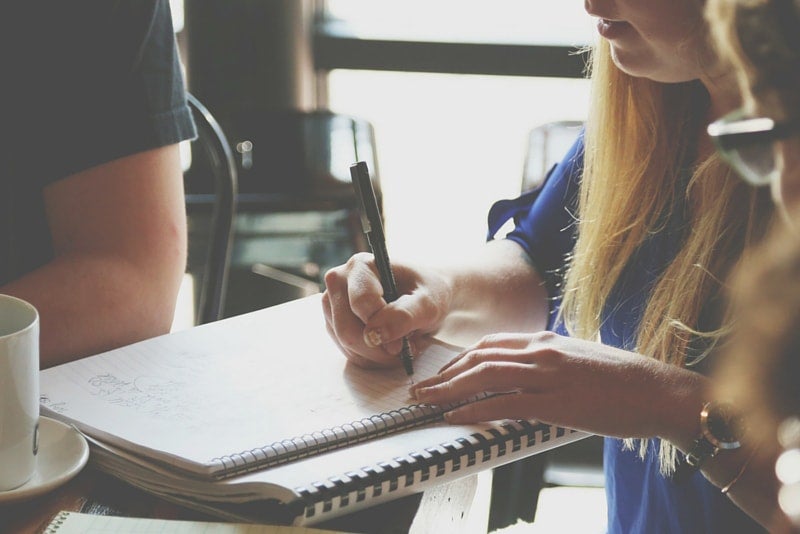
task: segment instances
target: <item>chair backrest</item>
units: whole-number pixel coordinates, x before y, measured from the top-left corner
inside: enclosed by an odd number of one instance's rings
[[[356,206],[349,174],[350,164],[364,159],[370,167],[376,193],[380,200],[381,192],[373,126],[363,119],[326,110],[243,110],[220,119],[235,151],[239,181],[239,210],[278,210],[282,211],[303,210],[328,210]]]
[[[231,257],[233,228],[236,211],[236,202],[238,183],[236,163],[229,143],[217,120],[193,95],[188,94],[187,99],[197,127],[198,137],[191,145],[193,151],[192,164],[185,176],[200,172],[210,173],[214,186],[214,193],[202,195],[187,193],[187,205],[209,205],[211,209],[211,223],[202,267],[198,277],[200,281],[198,289],[195,323],[202,324],[221,319],[225,300],[228,272]],[[192,245],[190,235],[190,250]]]
[[[521,188],[523,192],[528,191],[538,186],[544,179],[552,166],[560,162],[574,142],[583,127],[583,121],[557,121],[544,124],[533,128],[529,134]]]
[[[241,314],[305,295],[321,287],[323,274],[329,268],[345,262],[355,252],[368,249],[359,221],[355,197],[349,175],[349,165],[361,159],[368,161],[379,202],[381,194],[373,126],[368,121],[326,110],[261,110],[242,109],[225,114],[214,112],[223,128],[235,161],[237,174],[236,217],[226,292],[227,300],[222,310],[223,317]],[[187,173],[186,188],[187,198],[192,199],[189,206],[190,265],[200,265],[202,261],[197,248],[192,252],[192,242],[205,241],[210,231],[209,217],[210,193],[214,188],[209,171],[203,169],[205,161],[198,161],[199,167]]]

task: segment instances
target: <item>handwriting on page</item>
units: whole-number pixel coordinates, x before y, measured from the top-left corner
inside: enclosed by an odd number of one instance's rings
[[[208,356],[201,353],[191,353],[178,348],[168,358],[161,354],[162,345],[141,344],[127,352],[129,357],[105,358],[101,360],[87,359],[86,364],[70,375],[72,384],[94,399],[147,417],[171,422],[180,421],[192,422],[192,414],[203,406],[192,407],[206,397],[200,396],[199,401],[187,393],[202,385],[197,381],[202,375],[196,370],[202,367],[202,359]],[[41,402],[58,413],[69,413],[69,406],[63,402],[59,403],[48,397],[44,397]]]

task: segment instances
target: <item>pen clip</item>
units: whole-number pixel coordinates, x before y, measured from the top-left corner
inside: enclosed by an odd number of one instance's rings
[[[363,232],[368,234],[376,230],[383,230],[380,228],[373,228],[373,225],[380,225],[380,214],[377,208],[377,202],[366,162],[360,161],[350,166],[351,179],[354,187],[359,204],[359,212]],[[374,224],[371,220],[375,220]]]

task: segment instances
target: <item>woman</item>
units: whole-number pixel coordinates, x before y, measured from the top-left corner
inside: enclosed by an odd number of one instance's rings
[[[769,198],[736,180],[716,156],[704,130],[708,121],[738,105],[734,82],[721,75],[707,42],[700,0],[587,0],[587,11],[598,18],[601,39],[593,54],[593,103],[586,132],[537,194],[493,208],[493,215],[513,216],[517,226],[505,239],[489,243],[482,257],[448,268],[420,269],[395,262],[398,284],[404,296],[386,306],[370,255],[359,255],[327,274],[323,303],[330,331],[350,360],[359,365],[394,365],[401,336],[445,335],[455,329],[488,334],[447,366],[438,376],[418,384],[411,392],[422,402],[440,403],[465,398],[481,391],[509,393],[462,407],[447,414],[447,421],[463,423],[503,418],[532,418],[608,436],[605,447],[609,532],[719,532],[759,530],[755,523],[720,494],[719,488],[733,478],[747,451],[726,451],[702,462],[702,474],[683,467],[684,481],[672,477],[683,455],[676,451],[693,451],[701,431],[699,414],[707,398],[703,358],[726,329],[720,303],[721,283],[748,244],[760,235],[770,216]],[[754,483],[738,485],[730,496],[753,491]]]
[[[775,200],[782,212],[784,224],[738,269],[733,283],[737,322],[734,339],[721,359],[722,364],[715,378],[718,397],[733,399],[745,409],[751,436],[758,436],[759,446],[752,461],[740,469],[741,479],[758,472],[778,473],[770,495],[778,495],[759,516],[772,516],[770,531],[800,531],[800,467],[789,459],[800,454],[800,313],[800,211],[800,40],[796,37],[800,22],[800,3],[795,0],[710,0],[706,14],[721,53],[736,69],[744,102],[743,110],[709,127],[726,157],[743,177],[756,185],[771,185]],[[746,511],[754,503],[742,502]]]

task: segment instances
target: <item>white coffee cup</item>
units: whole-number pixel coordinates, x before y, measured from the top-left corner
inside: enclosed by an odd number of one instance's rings
[[[0,491],[14,489],[26,483],[35,472],[38,447],[39,397],[39,319],[36,309],[26,301],[6,295],[0,295]]]

